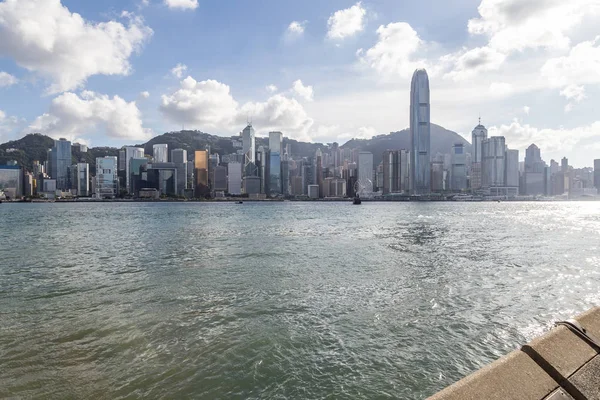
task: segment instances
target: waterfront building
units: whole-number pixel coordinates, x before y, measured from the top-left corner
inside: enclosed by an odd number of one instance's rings
[[[386,150],[383,154],[383,184],[382,191],[384,195],[386,194],[395,193],[399,191],[399,174],[400,170],[399,157],[399,151],[393,150]]]
[[[373,171],[374,173],[373,164],[373,154],[370,152],[360,151],[358,159],[358,180],[362,193],[373,193]]]
[[[33,179],[33,175],[31,173],[27,172],[23,174],[23,196],[28,197],[29,197],[33,196],[35,183],[35,179]]]
[[[50,159],[51,161],[52,178],[56,180],[57,185],[57,189],[64,191],[69,190],[69,169],[71,165],[72,158],[71,147],[71,142],[61,137],[60,139],[55,141],[53,150],[52,148]]]
[[[53,197],[55,196],[57,190],[56,181],[55,179],[44,179],[43,181],[42,192]]]
[[[75,166],[75,182],[73,182],[73,189],[77,189],[77,196],[82,197],[87,197],[90,195],[89,178],[89,163],[77,163]]]
[[[568,159],[566,157],[563,157],[562,161],[561,159],[561,171],[564,173],[566,173],[569,169]]]
[[[443,161],[432,161],[429,169],[430,171],[430,176],[431,192],[438,193],[442,192],[446,189],[445,180],[445,173],[444,175],[445,170]]]
[[[472,163],[471,165],[470,176],[470,187],[473,192],[482,188],[482,163]]]
[[[459,192],[463,191],[467,189],[467,176],[466,153],[463,143],[459,143],[454,145],[452,149],[451,160],[450,183],[450,190],[455,192]]]
[[[274,195],[283,193],[282,185],[281,158],[282,139],[283,135],[281,132],[269,132],[269,148],[270,152],[269,169],[269,185],[270,194]]]
[[[227,190],[229,194],[234,195],[241,195],[242,171],[242,164],[238,162],[228,162],[228,177],[227,186],[228,186]]]
[[[246,176],[242,178],[242,185],[243,193],[250,195],[256,195],[260,194],[261,188],[261,181],[260,177],[256,176]]]
[[[21,167],[17,165],[0,165],[0,193],[4,193],[4,196],[8,198],[15,199],[21,198],[23,195],[23,171]]]
[[[118,180],[117,161],[117,157],[105,156],[107,157],[100,157],[96,158],[96,187],[95,191],[96,197],[101,199],[110,198],[115,198],[118,194]]]
[[[119,150],[118,157],[118,171],[126,171],[126,166],[127,162],[126,155],[126,150],[127,149],[123,148]]]
[[[319,185],[313,185],[315,184],[311,185],[308,185],[308,194],[309,198],[314,199],[318,199],[320,194]]]
[[[165,163],[169,162],[168,157],[168,144],[157,144],[153,145],[153,161],[156,163]]]
[[[524,165],[525,169],[524,172],[543,173],[546,166],[546,163],[542,160],[541,156],[541,152],[539,148],[535,144],[531,144],[526,150],[525,161]]]
[[[188,187],[188,169],[187,150],[183,149],[173,149],[171,152],[171,160],[175,165],[177,169],[177,193],[179,196],[183,196],[185,191]]]
[[[281,178],[282,194],[286,196],[290,194],[290,174],[292,161],[288,160],[287,154],[284,154],[283,159],[281,165]]]
[[[594,185],[600,195],[600,159],[595,159],[594,162]]]
[[[427,194],[431,192],[430,151],[430,98],[429,81],[427,73],[424,69],[418,69],[414,72],[411,83],[410,104],[410,142],[411,144],[410,153],[411,176],[412,194]]]
[[[546,171],[540,172],[525,172],[524,175],[525,193],[523,194],[530,195],[542,195],[546,194]]]
[[[131,160],[136,159],[140,159],[144,158],[144,149],[136,147],[124,147],[125,153],[125,165],[126,181],[125,183],[127,192],[131,194],[134,193],[132,189],[130,180],[132,172],[130,168]]]
[[[151,164],[147,164],[146,173],[146,184],[144,189],[151,188],[158,190],[161,195],[165,195],[172,196],[177,195],[177,168],[175,164],[171,162],[161,163],[154,162]]]
[[[472,134],[472,152],[471,163],[482,163],[482,142],[488,138],[488,132],[486,128],[481,123],[481,119],[479,119],[479,124],[473,129]]]
[[[494,136],[482,141],[482,188],[487,189],[494,187],[505,187],[505,155],[506,151],[505,138],[502,136]]]
[[[304,194],[303,176],[293,176],[291,180],[291,191],[293,196],[300,196]]]
[[[321,198],[323,197],[323,173],[322,156],[322,152],[320,148],[318,148],[315,155],[315,167],[316,175],[314,180],[313,183],[318,185],[319,191],[318,197]]]
[[[255,131],[250,122],[242,132],[242,148],[244,156],[243,176],[256,176],[255,155]]]
[[[129,194],[137,196],[140,190],[147,187],[147,171],[148,159],[144,157],[139,158],[133,158],[129,160],[127,168],[130,172],[129,179],[130,187]]]
[[[213,192],[219,191],[223,192],[227,191],[227,168],[224,166],[216,166],[212,171],[212,188]]]
[[[519,188],[519,151],[514,149],[506,149],[506,156],[505,185],[508,187]]]
[[[210,195],[209,176],[209,163],[208,150],[196,150],[194,157],[195,192],[195,197],[200,198],[205,197]]]

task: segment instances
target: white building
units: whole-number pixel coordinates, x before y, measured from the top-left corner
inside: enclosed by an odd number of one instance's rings
[[[164,163],[168,162],[168,145],[166,144],[156,144],[154,145],[153,146],[153,152],[154,162],[159,163]]]
[[[361,151],[358,158],[358,180],[360,188],[359,187],[360,192],[365,193],[373,193],[373,155],[371,152],[367,152]]]
[[[105,156],[107,157],[100,157],[96,158],[96,198],[114,198],[117,196],[118,182],[117,157]]]
[[[242,175],[242,167],[241,163],[237,162],[230,162],[228,165],[228,176],[227,180],[228,186],[228,193],[234,195],[241,195]]]
[[[275,152],[281,154],[282,140],[283,136],[282,132],[274,131],[273,132],[269,132],[269,148],[272,153]]]
[[[139,159],[144,158],[144,149],[135,147],[125,147],[125,159],[126,181],[126,189],[129,194],[131,190],[130,183],[130,177],[131,173],[130,168],[130,161],[133,159]]]

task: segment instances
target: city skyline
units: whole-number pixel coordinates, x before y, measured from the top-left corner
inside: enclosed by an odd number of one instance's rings
[[[415,3],[334,1],[303,8],[296,4],[264,1],[249,5],[240,3],[235,7],[191,1],[188,8],[157,0],[86,2],[76,1],[6,0],[0,3],[0,35],[9,45],[0,46],[0,143],[35,131],[90,144],[120,146],[183,127],[225,136],[236,134],[250,115],[262,138],[270,131],[282,131],[286,137],[317,142],[342,142],[353,137],[367,137],[409,127],[408,100],[410,74],[417,68],[427,68],[432,83],[432,121],[468,138],[479,113],[492,136],[503,135],[522,155],[529,144],[537,143],[551,159],[567,156],[576,167],[589,166],[597,156],[600,125],[593,110],[600,77],[593,66],[599,50],[593,27],[600,15],[593,1],[545,4],[511,0],[455,0],[440,8],[425,4],[431,11],[424,17]],[[170,45],[174,36],[194,39],[195,49],[186,44]],[[16,20],[39,24],[40,32],[27,32]],[[105,27],[108,21],[123,35],[121,44]],[[49,24],[74,27],[67,33],[52,33]],[[246,24],[265,16],[270,17],[249,31]],[[73,44],[73,51],[54,45],[66,39]],[[93,52],[79,43],[103,43]],[[27,14],[28,7],[42,7],[44,12]],[[72,58],[71,67],[60,64],[65,58]],[[214,35],[220,36],[220,45],[213,42]]]

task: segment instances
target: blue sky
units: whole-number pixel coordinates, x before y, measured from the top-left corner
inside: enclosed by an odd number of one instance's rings
[[[479,114],[492,135],[505,135],[508,146],[523,151],[531,142],[539,145],[546,160],[568,156],[574,166],[591,165],[593,158],[600,158],[600,123],[598,105],[600,77],[599,0],[558,1],[548,0],[353,1],[317,1],[97,0],[0,0],[0,142],[16,138],[33,131],[84,141],[94,146],[138,143],[152,136],[183,127],[228,136],[239,132],[250,115],[259,134],[278,129],[297,139],[323,142],[340,141],[407,128],[410,78],[415,67],[426,67],[431,78],[432,121],[469,138]]]

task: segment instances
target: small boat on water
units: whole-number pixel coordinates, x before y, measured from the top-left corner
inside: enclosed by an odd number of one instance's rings
[[[353,201],[353,205],[359,205],[361,204],[361,200],[359,196],[358,195],[354,197]]]
[[[243,201],[237,201],[236,204],[243,204]]]

